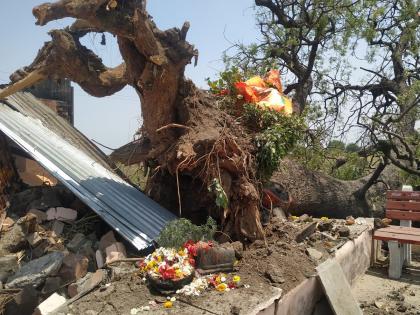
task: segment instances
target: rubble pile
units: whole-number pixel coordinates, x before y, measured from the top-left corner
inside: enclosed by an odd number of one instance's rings
[[[112,276],[108,267],[114,262],[124,260],[127,256],[125,245],[117,240],[112,230],[99,220],[95,213],[86,207],[69,192],[60,187],[38,187],[29,189],[14,195],[10,198],[9,207],[2,211],[2,219],[0,223],[0,313],[11,314],[32,314],[35,309],[35,314],[45,315],[64,305],[71,299],[76,299],[91,291]]]
[[[91,293],[95,296],[103,292],[119,292],[125,285],[134,286],[143,293],[143,303],[132,305],[130,311],[134,314],[166,308],[180,308],[180,301],[186,298],[195,303],[199,297],[218,298],[213,294],[238,294],[233,292],[259,287],[264,293],[264,286],[279,288],[287,292],[301,281],[315,273],[315,266],[325,260],[349,239],[358,236],[366,226],[366,220],[349,218],[342,220],[324,218],[316,219],[307,215],[287,217],[280,209],[274,209],[272,217],[266,227],[266,240],[252,243],[230,242],[219,244],[214,241],[188,241],[178,248],[158,248],[152,253],[142,258],[129,258],[124,242],[119,241],[110,227],[106,225],[88,208],[79,201],[68,191],[60,187],[37,187],[13,195],[1,223],[0,254],[0,310],[7,314],[35,314],[44,315],[65,310],[78,310],[84,302],[83,297]]]

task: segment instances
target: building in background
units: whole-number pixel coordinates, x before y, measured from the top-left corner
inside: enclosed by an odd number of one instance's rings
[[[38,98],[45,104],[60,116],[65,119],[74,127],[74,89],[71,85],[71,81],[67,79],[54,80],[50,79],[41,82],[33,86],[29,87],[26,91],[31,93]]]

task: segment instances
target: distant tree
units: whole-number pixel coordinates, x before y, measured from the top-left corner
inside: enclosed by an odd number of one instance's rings
[[[350,152],[358,152],[360,151],[360,147],[355,143],[350,143],[346,145],[345,151]]]
[[[346,147],[345,143],[339,140],[334,140],[330,141],[327,147],[330,149],[337,149],[342,150],[344,151]]]

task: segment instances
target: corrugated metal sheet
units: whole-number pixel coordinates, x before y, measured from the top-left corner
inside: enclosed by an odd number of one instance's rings
[[[17,93],[5,101],[0,102],[0,130],[28,153],[99,215],[119,233],[139,250],[148,247],[168,221],[175,219],[174,215],[143,194],[120,177],[109,167],[102,154],[85,138],[80,136],[65,120],[61,119],[45,106],[28,93]]]

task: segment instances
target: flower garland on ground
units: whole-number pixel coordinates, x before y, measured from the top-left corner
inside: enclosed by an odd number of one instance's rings
[[[190,260],[187,248],[178,250],[169,248],[169,249],[160,247],[151,254],[146,257],[140,264],[141,271],[156,279],[167,280],[180,280],[191,275],[194,271],[194,261]]]
[[[190,240],[185,243],[182,248],[178,249],[161,247],[156,249],[153,253],[145,257],[139,264],[140,270],[143,274],[147,274],[155,279],[174,281],[182,280],[186,277],[191,276],[195,269],[196,260],[199,250],[207,250],[214,246],[212,242],[195,242]],[[229,276],[225,274],[217,274],[207,276],[197,277],[189,284],[176,291],[177,294],[182,294],[188,296],[198,296],[210,287],[220,292],[227,292],[233,289],[238,289],[241,285],[241,278],[237,275]]]
[[[231,290],[239,288],[241,285],[241,278],[237,275],[229,276],[225,274],[217,274],[215,275],[209,275],[204,277],[200,277],[193,280],[190,284],[185,286],[181,289],[176,292],[178,294],[182,294],[188,296],[198,296],[202,294],[206,290],[210,287],[220,292],[227,292]]]
[[[194,270],[198,249],[202,249],[207,250],[213,246],[213,242],[195,242],[190,240],[186,242],[182,248],[178,249],[161,247],[156,249],[153,253],[144,258],[144,260],[140,262],[139,266],[141,271],[156,279],[167,280],[180,280],[191,275],[194,271]]]

